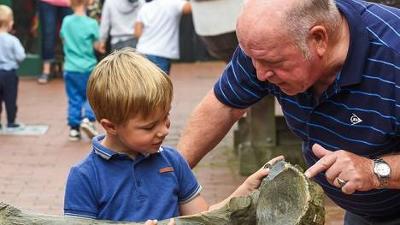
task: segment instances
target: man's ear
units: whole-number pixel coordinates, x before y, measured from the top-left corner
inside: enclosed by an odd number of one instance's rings
[[[327,31],[325,27],[325,26],[320,25],[316,25],[311,28],[309,32],[309,42],[312,48],[314,48],[314,49],[318,55],[318,56],[322,57],[325,53],[328,47],[328,43],[329,39]]]
[[[104,118],[100,120],[100,123],[105,130],[107,134],[114,135],[116,135],[117,131],[116,126],[114,123],[107,119],[104,119]]]

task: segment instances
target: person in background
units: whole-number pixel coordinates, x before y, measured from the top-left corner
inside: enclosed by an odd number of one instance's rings
[[[134,35],[134,25],[138,11],[143,3],[141,0],[106,0],[103,6],[101,19],[100,26],[100,50],[103,55],[106,51],[106,41],[110,37],[111,51],[117,50],[126,47],[130,47],[135,48],[137,43],[137,39]]]
[[[89,0],[89,2],[87,8],[87,15],[92,18],[98,21],[99,24],[101,20],[102,4],[100,0]]]
[[[69,139],[75,141],[81,139],[80,128],[91,138],[98,134],[93,123],[96,119],[94,114],[87,100],[86,93],[87,82],[91,73],[97,62],[94,49],[99,37],[99,27],[96,20],[86,15],[86,7],[89,0],[71,0],[71,4],[74,14],[66,16],[63,21],[60,33],[63,43],[65,57],[64,70],[64,75],[65,87],[68,99],[68,125],[70,126]]]
[[[55,52],[58,34],[57,28],[62,22],[65,16],[70,15],[72,11],[69,6],[69,0],[39,0],[38,6],[39,10],[39,21],[41,29],[41,55],[43,63],[42,72],[38,79],[38,84],[47,84],[52,77],[51,72],[51,67],[54,62],[56,57]]]
[[[160,68],[167,74],[169,74],[171,65],[171,59],[179,59],[179,26],[181,15],[191,13],[191,7],[190,3],[184,0],[154,0],[149,2],[146,2],[140,10],[135,25],[135,35],[138,39],[137,51],[146,55],[146,57]]]
[[[86,158],[71,168],[66,185],[64,204],[64,215],[70,216],[117,221],[126,221],[139,222],[152,219],[161,220],[183,215],[189,215],[221,207],[233,197],[246,195],[258,188],[262,179],[268,174],[269,169],[261,169],[249,177],[225,200],[212,206],[208,205],[200,193],[202,188],[184,158],[173,148],[161,145],[168,134],[170,125],[169,113],[173,96],[173,88],[171,80],[156,65],[129,48],[114,52],[106,57],[96,66],[88,83],[88,98],[98,120],[105,130],[107,134],[96,136],[92,141],[92,150]],[[284,158],[278,157],[271,160],[270,165]]]
[[[20,128],[22,124],[16,123],[17,105],[17,98],[19,78],[16,73],[20,63],[25,59],[25,51],[20,41],[14,36],[8,33],[11,31],[14,22],[12,9],[5,5],[0,5],[0,117],[1,119],[2,105],[4,101],[7,114],[7,124],[6,128],[11,129]],[[0,129],[3,129],[1,122],[0,124]]]

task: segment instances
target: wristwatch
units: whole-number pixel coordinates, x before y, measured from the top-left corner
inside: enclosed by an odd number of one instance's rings
[[[381,158],[379,158],[373,160],[373,171],[374,173],[377,177],[380,183],[379,189],[380,188],[385,188],[388,184],[389,179],[391,174],[391,169],[388,163]]]

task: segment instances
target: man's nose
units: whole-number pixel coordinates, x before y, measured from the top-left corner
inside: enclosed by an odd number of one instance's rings
[[[257,76],[260,81],[267,81],[271,79],[271,77],[275,76],[274,75],[274,72],[270,70],[260,70],[262,71],[257,71]]]

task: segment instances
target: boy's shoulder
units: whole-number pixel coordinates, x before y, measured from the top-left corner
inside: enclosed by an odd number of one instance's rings
[[[73,14],[69,15],[68,15],[63,19],[63,23],[76,23],[74,22],[81,20],[79,21],[84,21],[88,23],[96,23],[97,25],[97,21],[95,19],[88,16],[87,15],[81,16]]]
[[[168,146],[162,146],[160,149],[159,153],[165,157],[169,160],[170,160],[174,163],[181,164],[179,163],[186,162],[186,161],[180,153],[179,151],[172,147]]]
[[[1,33],[0,36],[0,38],[4,39],[8,39],[14,41],[19,40],[17,37],[7,32],[3,33]]]
[[[96,158],[92,149],[91,149],[89,153],[81,160],[72,166],[73,169],[82,170],[88,171],[89,168],[92,168],[95,163],[96,159]]]
[[[160,148],[159,152],[163,154],[169,155],[172,156],[177,157],[181,156],[177,149],[173,148],[174,147],[162,145]]]

